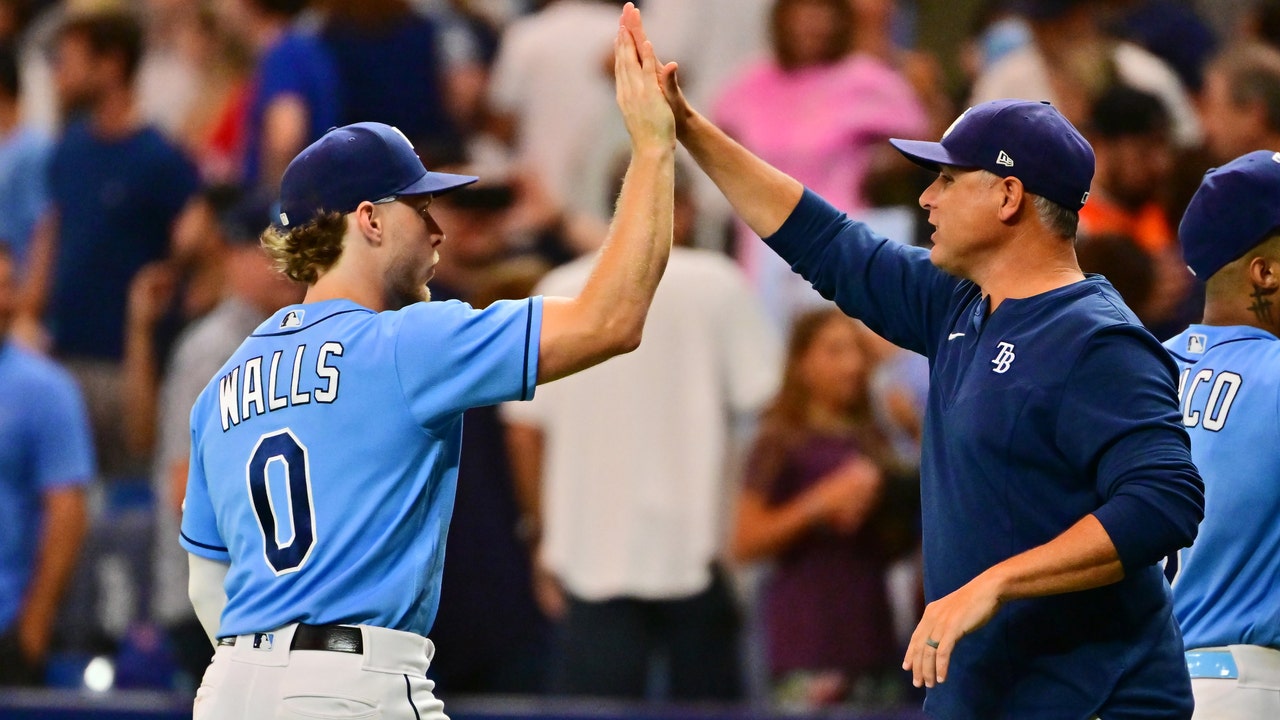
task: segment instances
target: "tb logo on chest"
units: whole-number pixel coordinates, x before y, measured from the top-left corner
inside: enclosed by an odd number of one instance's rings
[[[993,373],[1002,374],[1008,371],[1016,356],[1014,352],[1015,347],[1012,343],[1000,341],[998,344],[999,351],[996,356],[991,362],[993,365]]]

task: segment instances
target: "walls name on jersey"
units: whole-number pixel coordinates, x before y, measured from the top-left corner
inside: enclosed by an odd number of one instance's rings
[[[265,356],[251,357],[219,378],[219,399],[221,423],[224,433],[245,420],[287,407],[306,405],[314,402],[324,404],[334,403],[338,396],[340,372],[333,359],[343,356],[343,345],[335,341],[327,341],[320,345],[314,361],[315,372],[304,379],[304,366],[308,364],[307,344],[298,345],[293,351],[291,375],[281,383],[281,372],[287,370],[286,350],[277,350],[270,355],[269,363]]]

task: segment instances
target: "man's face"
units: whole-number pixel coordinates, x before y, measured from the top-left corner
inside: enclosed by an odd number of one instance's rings
[[[1095,143],[1098,160],[1098,181],[1102,191],[1121,205],[1131,210],[1135,210],[1152,201],[1169,180],[1174,165],[1173,150],[1167,132],[1162,130],[1146,134],[1101,140]]]
[[[1265,137],[1265,119],[1256,103],[1237,103],[1232,93],[1229,80],[1223,72],[1211,71],[1207,73],[1199,104],[1199,111],[1205,134],[1205,142],[1214,162],[1225,162],[1258,148]]]
[[[931,254],[931,261],[940,268],[959,277],[972,278],[982,267],[983,260],[993,248],[1000,222],[997,214],[1004,198],[1001,184],[989,173],[943,166],[935,180],[920,196],[920,205],[929,212],[928,220],[936,229],[932,236],[934,244]]]
[[[103,59],[95,56],[86,40],[78,35],[65,35],[57,42],[53,63],[54,80],[59,103],[64,115],[90,110],[105,92],[105,76],[108,70]]]
[[[429,301],[430,293],[426,285],[434,274],[434,268],[439,259],[437,248],[444,240],[444,232],[430,215],[431,195],[401,197],[393,202],[377,206],[384,215],[384,241],[389,252],[387,263],[384,267],[384,292],[390,309],[398,309],[417,302]]]

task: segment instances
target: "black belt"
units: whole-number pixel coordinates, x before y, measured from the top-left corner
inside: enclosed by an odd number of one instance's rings
[[[290,646],[290,650],[304,650],[327,651],[359,654],[363,654],[363,643],[361,630],[357,627],[337,625],[325,625],[321,626],[298,623]],[[257,633],[253,635],[255,648],[267,643],[266,650],[270,648],[271,635],[266,633]],[[219,639],[217,645],[222,646],[236,646],[236,635]]]

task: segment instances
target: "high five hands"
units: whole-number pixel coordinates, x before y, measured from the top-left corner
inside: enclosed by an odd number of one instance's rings
[[[651,43],[644,39],[642,27],[639,36],[635,35],[626,23],[628,17],[634,18],[634,27],[640,27],[639,12],[632,3],[627,3],[624,9],[614,46],[614,70],[616,97],[635,151],[651,147],[670,149],[675,145],[675,130],[672,112],[660,87],[660,68]]]
[[[673,114],[677,129],[694,112],[682,93],[678,80],[678,66],[676,62],[661,63],[657,60],[651,43],[648,39],[642,23],[641,12],[630,2],[624,6],[620,21],[620,39],[625,35],[630,37],[630,45],[635,48],[635,59],[638,64],[646,68],[646,57],[652,61],[652,72],[656,74],[657,82]]]

